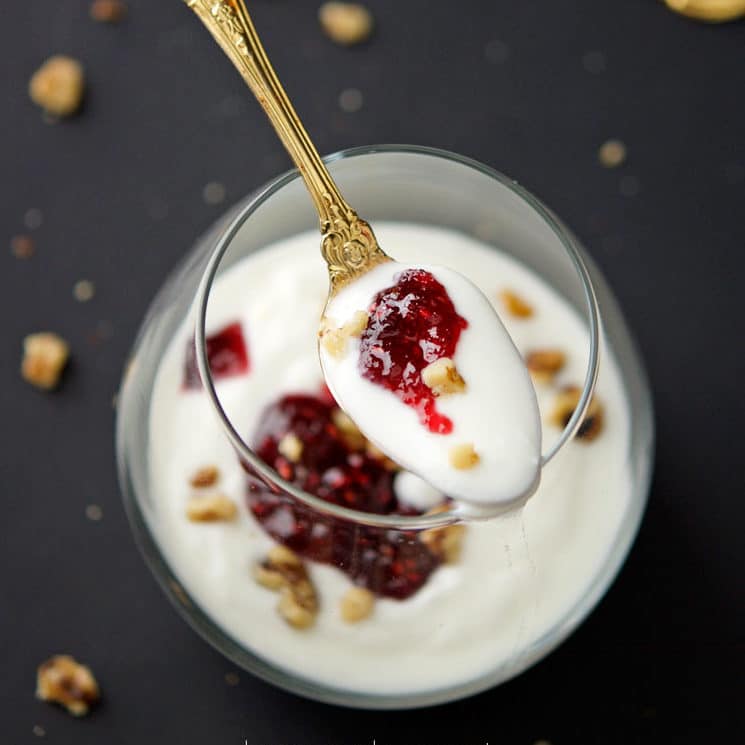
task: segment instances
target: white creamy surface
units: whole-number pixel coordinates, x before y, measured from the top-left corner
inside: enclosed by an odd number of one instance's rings
[[[249,568],[273,544],[246,509],[244,474],[203,392],[180,391],[185,346],[192,333],[192,318],[186,320],[165,354],[156,379],[150,421],[151,496],[154,507],[147,519],[175,575],[207,614],[233,638],[275,666],[312,681],[350,691],[390,695],[423,692],[458,685],[517,662],[537,639],[566,619],[593,582],[621,526],[630,497],[628,462],[629,414],[621,381],[610,350],[604,350],[597,393],[605,408],[605,431],[592,443],[570,442],[544,470],[540,486],[521,513],[468,526],[460,563],[439,568],[420,591],[406,601],[378,599],[372,617],[354,626],[341,621],[338,602],[352,582],[334,567],[312,563],[309,570],[322,604],[315,626],[303,632],[288,627],[276,613],[277,595],[255,584]],[[239,263],[219,279],[210,301],[208,325],[212,331],[238,319],[243,323],[251,360],[251,375],[219,382],[217,390],[224,407],[240,431],[251,434],[265,406],[286,392],[317,392],[322,380],[316,341],[318,321],[326,298],[326,270],[318,254],[318,235],[310,233],[294,237]],[[568,355],[558,383],[579,383],[584,377],[589,342],[587,331],[572,309],[537,276],[507,257],[463,235],[424,226],[381,223],[374,226],[382,245],[401,261],[447,264],[471,279],[493,301],[507,287],[528,299],[537,311],[531,320],[503,318],[519,350],[560,346]],[[240,504],[240,519],[230,524],[194,524],[185,519],[185,507],[190,495],[189,478],[199,466],[217,464],[223,476],[218,488]],[[549,387],[538,387],[538,401],[544,418],[544,447],[559,435],[545,420],[553,395]]]
[[[332,328],[342,328],[359,311],[367,311],[377,294],[395,284],[398,276],[408,269],[424,269],[443,285],[458,314],[469,323],[461,333],[452,361],[467,385],[464,392],[436,398],[436,408],[453,422],[453,431],[447,434],[432,433],[420,420],[417,412],[405,404],[391,391],[363,377],[359,369],[360,338],[350,338],[342,355],[330,354],[322,343],[319,347],[321,363],[328,385],[338,403],[372,442],[402,467],[419,475],[451,497],[487,506],[504,508],[524,501],[536,484],[540,464],[541,424],[535,393],[524,362],[492,306],[475,285],[453,270],[429,264],[410,265],[387,261],[345,287],[330,301],[325,316]],[[476,465],[467,469],[457,469],[450,463],[450,450],[460,445],[471,445],[480,459]]]

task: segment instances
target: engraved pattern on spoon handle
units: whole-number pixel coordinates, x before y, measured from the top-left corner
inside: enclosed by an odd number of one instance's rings
[[[316,150],[279,81],[270,63],[251,20],[243,0],[185,0],[186,4],[194,11],[235,66],[262,106],[281,140],[302,175],[319,215],[322,238],[321,251],[328,265],[332,294],[347,282],[364,273],[371,267],[389,259],[379,246],[373,232],[368,223],[360,218],[344,199]]]

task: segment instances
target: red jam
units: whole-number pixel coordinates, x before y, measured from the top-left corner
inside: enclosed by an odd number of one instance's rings
[[[468,327],[468,322],[458,314],[446,290],[431,273],[417,269],[403,271],[396,279],[396,284],[377,294],[370,308],[367,329],[362,333],[359,361],[359,369],[364,377],[392,391],[407,405],[415,409],[421,422],[432,432],[438,434],[449,434],[453,428],[452,420],[437,411],[433,393],[421,380],[421,370],[442,357],[454,357],[461,331]]]
[[[287,395],[268,407],[253,438],[255,452],[286,480],[330,503],[377,514],[417,514],[399,504],[393,489],[394,472],[388,469],[382,461],[352,447],[331,418],[336,405],[325,396]],[[287,495],[278,494],[260,479],[249,472],[248,503],[253,515],[273,538],[306,558],[335,566],[343,570],[356,584],[367,588],[378,595],[399,599],[407,598],[422,586],[439,563],[439,559],[412,533],[362,526],[320,514]],[[298,462],[291,462],[279,452],[279,443],[287,433],[293,434],[304,444]]]
[[[250,363],[247,347],[240,322],[234,322],[214,334],[207,337],[206,342],[207,353],[210,369],[215,380],[245,374],[250,371]],[[195,345],[193,339],[187,347],[184,369],[184,375],[182,385],[183,389],[199,389],[203,386],[197,365]]]

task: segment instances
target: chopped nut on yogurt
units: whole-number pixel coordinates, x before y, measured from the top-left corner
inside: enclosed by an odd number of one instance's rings
[[[289,625],[299,629],[304,629],[313,625],[317,614],[317,605],[313,589],[310,585],[302,584],[283,587],[280,591],[280,600],[277,607],[280,615]]]
[[[449,462],[455,469],[462,470],[466,470],[475,467],[480,461],[480,457],[471,443],[464,443],[452,447],[449,452]]]
[[[317,595],[303,562],[293,551],[281,545],[276,545],[269,552],[266,558],[254,567],[254,577],[257,582],[268,589],[280,592],[280,600],[277,608],[279,613],[286,622],[296,628],[306,628],[312,625],[318,612],[318,604]]]
[[[207,488],[215,485],[219,479],[219,469],[213,465],[209,465],[200,468],[194,473],[190,479],[191,486],[195,488]]]
[[[41,664],[37,670],[37,683],[36,696],[43,701],[58,703],[63,706],[74,716],[85,716],[89,711],[90,707],[100,699],[100,690],[96,680],[89,667],[79,663],[70,655],[55,655]]]
[[[189,501],[186,508],[186,514],[188,519],[193,522],[222,522],[231,521],[237,517],[237,506],[232,500],[225,496],[220,494],[197,496],[192,497]]]
[[[455,393],[460,393],[466,391],[466,385],[464,380],[458,371],[452,359],[443,357],[430,364],[422,370],[421,374],[422,380],[427,387],[430,388],[435,396],[443,396]]]
[[[292,463],[298,463],[302,457],[303,449],[303,442],[293,433],[288,433],[278,442],[278,449],[279,453]]]
[[[24,340],[24,354],[21,367],[22,377],[28,382],[44,390],[50,390],[56,387],[69,357],[69,347],[66,341],[54,333],[48,332],[42,332],[28,335]]]
[[[344,621],[348,623],[356,623],[369,617],[374,609],[375,597],[371,591],[362,587],[351,587],[344,595],[341,600],[340,607],[341,616]]]
[[[581,388],[574,385],[569,385],[560,389],[556,397],[549,419],[551,423],[558,427],[563,428],[567,425],[581,397]],[[593,395],[585,417],[582,422],[576,435],[579,440],[592,441],[602,432],[604,415],[603,407]]]
[[[534,311],[533,307],[513,291],[506,289],[499,294],[507,312],[514,317],[523,318],[533,317]]]
[[[465,525],[455,524],[438,528],[434,528],[423,531],[419,536],[420,541],[425,544],[430,551],[446,564],[456,563],[459,559],[462,551],[462,545],[466,530]],[[444,505],[431,510],[429,514],[440,512],[448,508]]]
[[[338,429],[345,443],[350,450],[357,451],[364,450],[366,445],[367,441],[353,420],[344,412],[340,409],[335,409],[330,416],[333,423]]]
[[[563,351],[556,349],[542,349],[529,352],[526,357],[526,364],[529,372],[535,381],[541,383],[550,383],[559,371],[564,367],[566,360],[566,356]]]
[[[374,23],[371,12],[364,6],[358,3],[338,2],[325,2],[319,9],[318,17],[323,30],[330,39],[339,44],[349,46],[360,43],[368,39],[372,32]]]
[[[77,111],[82,101],[85,85],[83,67],[76,59],[62,55],[57,55],[48,59],[32,76],[29,83],[29,94],[32,100],[49,114],[62,117],[71,115]]]

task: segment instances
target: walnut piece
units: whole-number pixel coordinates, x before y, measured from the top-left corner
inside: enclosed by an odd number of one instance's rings
[[[528,318],[533,316],[534,312],[533,307],[517,294],[510,290],[505,289],[500,294],[501,299],[507,312],[511,315],[518,318]]]
[[[543,383],[550,383],[558,372],[564,367],[566,360],[566,356],[561,350],[555,349],[543,349],[529,352],[526,357],[526,363],[529,373],[536,382]]]
[[[745,0],[665,0],[666,5],[672,10],[694,19],[710,23],[719,23],[733,20],[745,16]]]
[[[345,324],[343,328],[347,335],[353,337],[360,337],[367,327],[368,321],[368,313],[364,311],[356,311],[353,315],[350,321]]]
[[[11,240],[11,251],[14,256],[19,259],[26,259],[31,257],[35,251],[35,245],[33,239],[27,235],[16,235]]]
[[[302,457],[303,449],[303,442],[293,433],[288,433],[278,442],[278,449],[279,453],[292,463],[298,463]]]
[[[332,41],[342,45],[349,46],[360,43],[368,39],[372,32],[374,23],[371,12],[364,6],[358,3],[336,2],[325,2],[319,9],[318,17],[323,30]]]
[[[341,357],[345,353],[347,345],[348,339],[352,337],[359,337],[367,326],[368,316],[365,311],[356,311],[351,320],[339,328],[328,327],[326,318],[322,323],[321,332],[321,343],[328,353],[334,357]]]
[[[279,614],[290,625],[299,629],[307,628],[313,624],[318,611],[317,595],[303,562],[294,552],[282,545],[276,545],[269,552],[266,558],[254,567],[254,577],[257,582],[268,589],[280,592],[280,600],[277,607]]]
[[[568,385],[559,390],[555,400],[553,408],[549,417],[549,421],[556,426],[562,428],[566,427],[579,401],[581,394],[581,388],[574,385]],[[603,408],[593,395],[585,417],[582,422],[576,435],[577,438],[586,441],[593,441],[601,432],[603,427],[604,413]]]
[[[188,503],[186,509],[187,518],[193,522],[210,522],[231,521],[237,517],[237,509],[236,505],[232,500],[225,496],[220,494],[197,496],[191,498]]]
[[[452,359],[443,357],[430,364],[423,369],[421,373],[422,380],[426,386],[432,390],[433,395],[440,396],[464,392],[467,388],[464,380],[458,371]]]
[[[598,151],[598,159],[601,165],[606,168],[615,168],[621,165],[626,159],[626,146],[619,140],[611,139],[602,144]]]
[[[56,387],[69,357],[69,347],[65,340],[52,332],[41,332],[27,336],[24,340],[24,354],[21,367],[22,377],[28,382],[43,390],[50,390]]]
[[[37,683],[36,696],[43,701],[58,703],[63,706],[72,714],[76,716],[83,716],[87,714],[91,706],[100,699],[100,689],[90,669],[76,661],[71,655],[56,655],[42,663],[37,670]]]
[[[333,423],[337,428],[342,438],[349,449],[353,451],[360,451],[365,449],[367,441],[353,420],[344,412],[340,409],[334,409],[331,415],[331,419]]]
[[[449,452],[449,459],[450,463],[455,469],[462,470],[470,469],[476,466],[480,461],[480,457],[471,443],[464,443],[452,447]]]
[[[93,0],[90,7],[90,15],[92,19],[98,22],[109,23],[117,23],[125,18],[127,11],[127,7],[123,0]]]
[[[213,465],[209,465],[200,468],[194,473],[190,479],[191,486],[195,488],[207,488],[215,485],[219,479],[219,469]]]
[[[462,545],[466,530],[465,526],[457,524],[436,528],[429,529],[421,532],[419,536],[420,541],[427,546],[431,553],[438,557],[443,563],[448,564],[456,563],[460,557],[462,549]],[[430,512],[441,511],[437,509]]]
[[[50,58],[34,73],[29,83],[29,94],[32,100],[49,114],[62,117],[71,115],[77,111],[82,101],[85,85],[83,67],[77,60],[66,56],[58,55]]]
[[[342,619],[348,623],[356,623],[370,616],[374,608],[375,600],[374,594],[369,590],[365,588],[355,586],[349,589],[341,599],[340,608]]]

